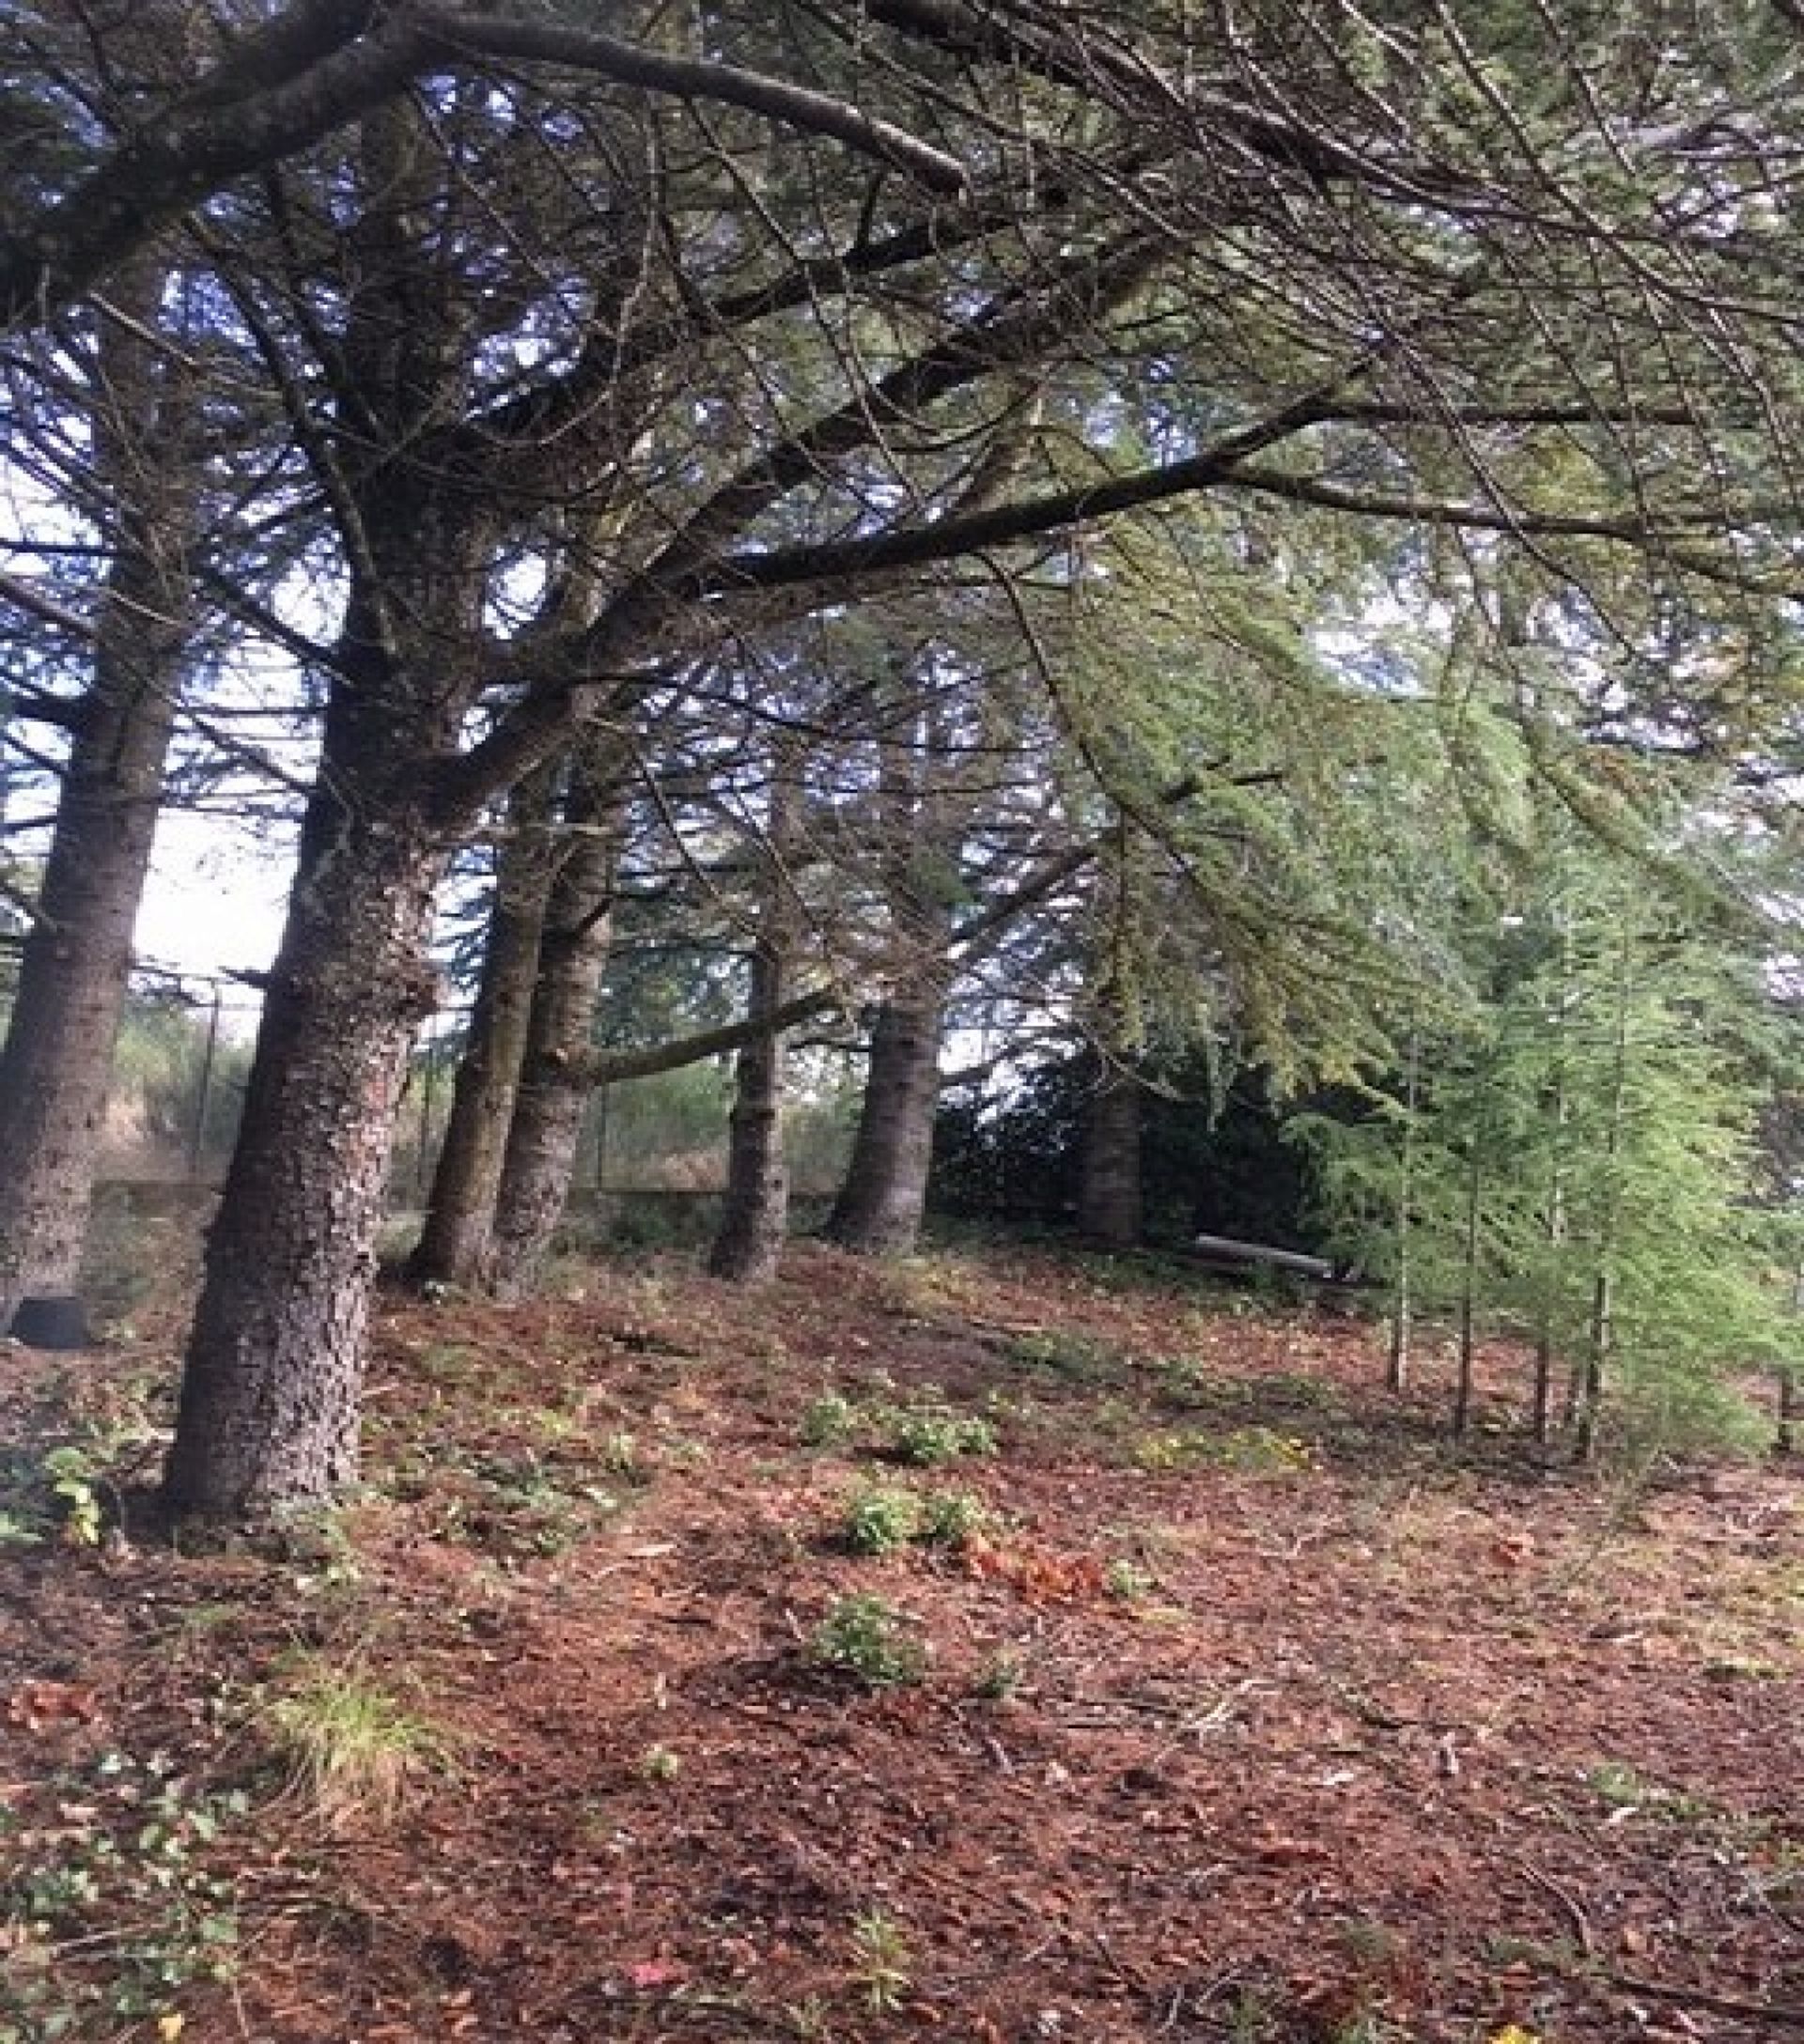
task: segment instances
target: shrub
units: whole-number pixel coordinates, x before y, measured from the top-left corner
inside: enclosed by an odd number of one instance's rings
[[[990,1515],[984,1500],[970,1492],[955,1492],[937,1494],[925,1501],[918,1538],[926,1544],[960,1550],[987,1527]]]
[[[901,1461],[924,1466],[935,1465],[968,1457],[990,1456],[997,1452],[998,1441],[993,1423],[980,1416],[962,1414],[949,1405],[934,1403],[897,1409],[889,1416],[886,1445],[890,1452]]]
[[[855,1554],[870,1556],[891,1555],[908,1546],[921,1531],[921,1500],[911,1492],[903,1489],[867,1486],[853,1494],[847,1503],[842,1519],[844,1543]]]

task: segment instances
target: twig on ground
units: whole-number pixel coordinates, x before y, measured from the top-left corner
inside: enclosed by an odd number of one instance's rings
[[[1521,1872],[1559,1904],[1571,1925],[1583,1953],[1590,1959],[1597,1956],[1596,1939],[1584,1910],[1567,1888],[1526,1861],[1518,1858],[1514,1862]]]
[[[1765,2004],[1746,1998],[1718,1994],[1710,1990],[1663,1983],[1608,1971],[1601,1976],[1615,1989],[1772,2026],[1804,2030],[1804,2006]]]

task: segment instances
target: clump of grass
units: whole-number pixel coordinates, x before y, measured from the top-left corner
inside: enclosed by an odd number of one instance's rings
[[[855,1977],[873,2015],[892,2014],[902,2006],[912,1981],[912,1958],[901,1928],[884,1912],[874,1909],[860,1915],[851,1926],[851,1941],[855,1957]]]
[[[271,1703],[266,1716],[288,1774],[288,1791],[312,1808],[329,1830],[342,1831],[362,1820],[380,1822],[393,1819],[419,1776],[446,1761],[444,1737],[424,1718],[413,1714],[359,1667],[308,1655],[294,1665],[285,1693]]]
[[[929,1659],[925,1644],[908,1631],[902,1617],[888,1601],[876,1595],[848,1595],[836,1600],[808,1640],[806,1656],[815,1665],[849,1674],[870,1688],[901,1686],[921,1680]]]
[[[1050,1328],[1019,1335],[1009,1341],[1003,1353],[1008,1361],[1080,1382],[1109,1376],[1119,1367],[1120,1357],[1112,1344],[1099,1337],[1075,1330]]]
[[[1000,1704],[1011,1701],[1019,1693],[1026,1677],[1027,1665],[1024,1658],[1017,1649],[1003,1648],[990,1654],[975,1672],[972,1681],[972,1694],[982,1700]]]

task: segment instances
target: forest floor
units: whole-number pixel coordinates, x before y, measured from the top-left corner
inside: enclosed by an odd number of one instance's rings
[[[1419,1391],[1387,1397],[1376,1335],[1360,1318],[1235,1297],[1173,1272],[1026,1251],[936,1256],[886,1271],[804,1246],[767,1294],[740,1297],[669,1258],[566,1272],[560,1295],[522,1308],[384,1301],[377,1328],[365,1494],[285,1554],[179,1554],[151,1534],[140,1503],[167,1419],[173,1319],[79,1362],[0,1349],[0,2037],[276,2044],[744,2039],[1445,2044],[1763,2039],[1804,2032],[1804,1495],[1783,1463],[1574,1475],[1523,1444],[1516,1363],[1488,1357],[1481,1427],[1455,1448],[1432,1359]]]

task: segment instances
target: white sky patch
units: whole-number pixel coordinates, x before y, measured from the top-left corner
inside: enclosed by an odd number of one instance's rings
[[[241,822],[169,810],[159,821],[150,873],[135,929],[134,951],[143,964],[198,975],[267,968],[280,938],[295,853],[293,828],[262,819]],[[241,992],[247,1002],[255,998],[248,987]]]

